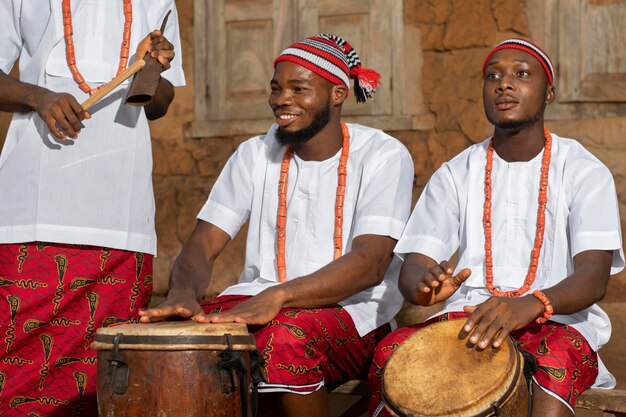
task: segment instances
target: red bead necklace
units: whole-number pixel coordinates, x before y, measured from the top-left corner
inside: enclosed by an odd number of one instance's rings
[[[287,189],[289,166],[294,152],[292,146],[288,145],[283,156],[279,181],[279,201],[277,213],[277,265],[279,282],[287,282],[286,269],[285,250],[287,214]],[[334,252],[333,259],[339,258],[342,254],[342,237],[343,217],[344,199],[346,186],[347,174],[346,166],[349,152],[350,138],[348,129],[344,122],[341,122],[342,132],[343,137],[342,150],[338,167],[338,183],[336,191],[335,212],[334,245]]]
[[[542,162],[539,192],[536,231],[534,245],[531,255],[531,259],[528,271],[523,284],[518,290],[508,291],[504,292],[497,290],[493,284],[493,267],[491,237],[491,216],[492,200],[491,189],[492,179],[491,175],[492,171],[494,147],[492,138],[488,146],[486,157],[485,177],[484,181],[485,187],[485,199],[483,213],[483,223],[485,238],[485,246],[486,286],[490,293],[496,296],[507,297],[517,297],[522,295],[528,291],[535,280],[541,248],[543,243],[543,237],[545,229],[545,212],[547,201],[548,173],[550,164],[552,138],[550,133],[546,128],[544,131],[545,142]]]
[[[71,13],[71,7],[70,0],[63,0],[62,3],[64,34],[66,49],[66,59],[73,78],[81,90],[91,95],[95,93],[97,89],[92,89],[85,81],[78,69],[76,63],[73,39],[73,31]],[[120,54],[120,60],[117,72],[117,76],[126,69],[128,63],[131,32],[132,16],[132,0],[123,0],[123,7],[125,19],[123,37]]]

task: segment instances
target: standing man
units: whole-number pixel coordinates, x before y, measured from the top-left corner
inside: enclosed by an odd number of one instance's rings
[[[393,249],[410,213],[413,167],[410,155],[402,144],[382,131],[341,121],[342,105],[348,96],[350,78],[355,79],[354,94],[360,103],[370,98],[379,80],[378,74],[361,66],[359,58],[348,42],[334,35],[317,35],[289,46],[275,61],[269,102],[277,122],[267,133],[244,142],[229,160],[199,215],[196,227],[175,263],[171,276],[168,299],[158,307],[140,313],[143,321],[159,320],[174,315],[189,317],[200,322],[245,322],[256,338],[258,349],[265,360],[266,382],[260,386],[262,408],[268,416],[327,416],[327,386],[333,387],[347,380],[365,376],[376,344],[390,329],[390,323],[402,302],[396,286],[400,266],[399,259],[393,257]],[[249,224],[244,268],[239,283],[226,289],[220,296],[201,305],[197,301],[208,287],[214,262],[225,246],[247,220]]]
[[[56,0],[44,1],[0,0],[0,110],[14,113],[0,160],[0,356],[0,413],[4,416],[97,416],[95,351],[89,349],[95,330],[103,325],[137,319],[138,310],[146,306],[152,287],[152,257],[156,251],[151,148],[148,120],[164,116],[174,96],[173,86],[184,85],[180,54],[174,55],[180,48],[175,1],[116,1]],[[79,103],[139,57],[133,55],[140,42],[165,67],[153,100],[142,108],[123,104],[128,81],[85,113]],[[19,56],[20,80],[7,76]],[[165,32],[153,31],[172,10]]]
[[[372,394],[369,410],[373,416],[389,416],[382,406],[380,377],[384,365],[397,346],[412,334],[433,321],[465,317],[464,330],[469,333],[469,345],[483,349],[500,347],[509,334],[536,358],[539,367],[532,379],[532,417],[572,416],[578,395],[591,386],[612,388],[616,381],[606,370],[596,353],[609,339],[611,328],[608,316],[595,304],[604,297],[610,275],[623,270],[624,262],[617,198],[612,175],[602,163],[573,139],[562,138],[544,129],[544,110],[555,98],[553,66],[548,56],[533,43],[519,39],[509,39],[499,44],[487,55],[483,68],[483,101],[487,118],[495,127],[493,137],[470,147],[436,171],[425,188],[395,250],[399,254],[407,254],[400,277],[400,289],[408,302],[428,306],[445,300],[443,315],[425,322],[390,334],[377,347],[369,378]],[[448,260],[458,250],[459,260],[454,272]]]

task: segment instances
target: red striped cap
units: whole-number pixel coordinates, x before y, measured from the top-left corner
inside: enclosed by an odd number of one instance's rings
[[[546,53],[536,45],[527,40],[516,38],[511,38],[499,43],[496,47],[489,52],[483,64],[483,78],[484,76],[487,63],[493,54],[502,49],[517,49],[528,53],[535,57],[542,66],[547,76],[550,85],[554,85],[554,71],[552,63],[550,59]]]
[[[287,48],[274,60],[274,68],[279,62],[286,61],[293,62],[306,68],[332,83],[336,85],[343,85],[349,89],[349,79],[354,79],[355,94],[358,102],[365,102],[368,98],[372,98],[374,92],[380,81],[380,75],[375,71],[362,67],[361,62],[356,52],[349,43],[340,37],[328,34],[321,34],[298,41]]]

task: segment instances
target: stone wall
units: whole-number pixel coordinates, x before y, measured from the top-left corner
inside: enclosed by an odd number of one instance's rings
[[[426,131],[400,131],[390,132],[407,146],[415,163],[414,201],[433,171],[444,162],[468,146],[485,138],[491,130],[484,116],[481,98],[481,79],[480,70],[484,56],[496,42],[510,36],[530,37],[527,3],[502,0],[405,0],[404,23],[420,33],[422,50],[414,53],[423,55],[423,67],[414,69],[422,72],[424,104],[434,118],[434,128]],[[186,126],[194,119],[193,0],[178,0],[187,86],[176,90],[176,98],[168,115],[152,124],[154,160],[154,185],[157,203],[158,257],[155,262],[155,294],[162,296],[166,293],[169,271],[176,256],[193,229],[196,216],[225,162],[245,137],[211,138],[198,139],[186,137]],[[548,120],[547,126],[562,136],[576,137],[607,165],[615,175],[623,218],[626,211],[626,166],[621,162],[626,157],[621,133],[626,131],[626,118],[617,116],[591,119],[579,118],[573,113],[571,119]],[[611,279],[609,292],[602,305],[613,318],[614,332],[612,340],[602,353],[604,360],[617,376],[622,388],[626,387],[626,369],[620,366],[620,347],[626,340],[626,306],[622,300],[626,292],[625,273]],[[207,294],[214,294],[236,281],[242,267],[245,239],[245,229],[228,246],[214,268],[214,278]],[[402,324],[413,322],[431,313],[432,309],[406,307],[398,318]],[[0,135],[6,125],[6,119],[0,119]]]

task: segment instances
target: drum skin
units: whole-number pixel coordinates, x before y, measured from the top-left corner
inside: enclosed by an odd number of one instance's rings
[[[237,342],[245,341],[234,346],[235,353],[241,357],[249,370],[249,351],[256,349],[253,336],[248,334],[246,326],[238,324],[219,325],[213,324],[199,324],[189,321],[125,325],[99,329],[93,346],[98,352],[98,375],[97,388],[99,417],[229,417],[242,415],[242,391],[240,382],[231,392],[226,393],[222,391],[224,375],[218,368],[221,353],[228,348],[228,343],[212,340],[208,343],[182,343],[180,339],[198,340],[206,335],[222,337],[226,334],[238,336]],[[113,365],[117,361],[125,363],[128,370],[127,386],[121,394],[112,386],[121,381],[119,368]],[[109,337],[122,332],[122,340],[116,353]],[[132,343],[123,342],[129,336],[136,336]],[[243,386],[249,386],[250,373],[248,371],[248,383]],[[148,338],[148,344],[142,338]]]
[[[467,344],[467,335],[462,332],[464,319],[435,323],[418,331],[406,339],[391,356],[383,371],[382,384],[384,404],[392,414],[399,417],[466,417],[495,416],[496,412],[492,404],[496,403],[499,407],[503,417],[526,417],[528,409],[528,390],[523,371],[523,357],[509,337],[499,349],[489,348],[480,350]]]

